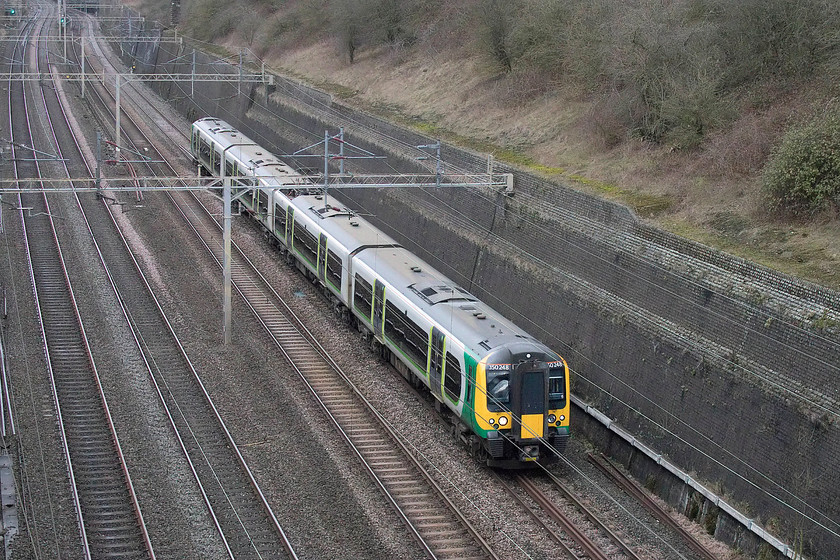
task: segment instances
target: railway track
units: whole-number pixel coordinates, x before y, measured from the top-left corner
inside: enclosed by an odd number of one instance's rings
[[[283,313],[291,313],[256,270],[240,253],[234,257],[234,280],[236,288],[320,403],[338,431],[360,458],[371,476],[406,523],[411,532],[431,558],[497,558],[491,549],[412,455],[401,439],[370,406],[293,315],[289,317]],[[222,262],[220,231],[218,224],[204,207],[196,207],[197,199],[179,193],[170,196],[218,263]]]
[[[558,504],[558,500],[542,487],[539,481],[541,477],[535,477],[533,472],[530,476],[517,475],[512,477],[496,476],[507,491],[555,541],[563,547],[567,557],[575,559],[583,557],[595,560],[607,560],[614,557],[617,553],[632,560],[643,560],[640,556],[583,504],[555,477],[549,473],[548,481],[552,489],[560,492],[575,510],[583,514],[591,528],[585,528],[582,524],[571,519]],[[573,544],[568,543],[546,522],[546,516],[556,524]],[[592,536],[596,534],[609,540],[613,545],[607,550]],[[534,504],[543,512],[542,516],[535,511]],[[531,500],[523,498],[523,494]]]
[[[224,545],[224,549],[231,558],[297,558],[290,541],[284,532],[233,438],[204,387],[183,346],[123,238],[102,249],[118,265],[112,268],[131,272],[114,275],[112,279],[126,317],[132,327],[137,345],[141,350],[157,393]]]
[[[329,367],[330,358],[326,357],[326,369],[302,367],[296,368],[329,416],[334,419],[338,430],[360,457],[369,456],[368,464],[384,467],[385,476],[379,477],[371,467],[367,467],[373,478],[387,494],[387,480],[394,480],[397,487],[412,476],[405,474],[398,462],[394,461],[389,451],[383,451],[382,438],[370,427],[369,416],[352,411],[348,413],[348,405],[344,399],[333,396],[342,390],[330,384],[335,381],[335,374]],[[259,283],[250,278],[243,282],[240,267],[234,266],[234,280],[242,283],[236,288],[245,299],[262,303],[248,304],[257,317],[271,317],[261,321],[291,363],[310,363],[313,347],[303,334],[294,318],[280,322],[276,318],[280,308],[275,302],[270,302]],[[522,480],[518,482],[546,512],[554,509],[551,503],[531,481]],[[605,558],[604,553],[599,551],[597,545],[578,544],[586,556],[594,558]],[[219,247],[214,251],[212,244],[212,228],[207,228],[207,233],[203,234],[209,251],[214,252],[217,263],[221,262]],[[628,558],[637,558],[633,551],[614,536],[610,536]],[[424,547],[428,545],[420,532],[414,527],[415,534]],[[452,534],[440,531],[439,538],[448,543]],[[398,496],[391,501],[400,509],[399,503],[402,498]],[[467,549],[461,548],[458,555],[453,557],[461,557]],[[588,539],[584,535],[579,537],[581,543]],[[552,512],[552,517],[563,517]],[[427,551],[433,554],[432,548],[428,546]],[[574,552],[569,549],[569,554],[576,557]],[[185,217],[191,212],[184,211]],[[181,200],[189,204],[193,201]],[[184,197],[179,195],[172,200]],[[193,215],[201,214],[194,210]],[[576,531],[569,527],[568,532]],[[405,450],[411,456],[411,450]],[[613,534],[606,530],[607,535]]]
[[[252,264],[237,248],[232,258],[232,277],[234,286],[322,408],[332,425],[360,459],[369,474],[430,557],[442,559],[498,558],[490,546],[480,535],[425,469],[404,440],[370,404]],[[178,193],[173,200],[220,267],[224,261],[220,226],[209,211],[193,197]]]
[[[637,484],[621,471],[604,455],[597,456],[590,453],[587,456],[588,461],[595,465],[598,469],[634,498],[662,522],[678,534],[699,557],[705,560],[717,560],[716,556],[681,525],[674,520],[670,515],[644,492]]]
[[[47,195],[21,194],[18,199],[27,255],[56,413],[67,466],[75,512],[79,525],[81,551],[84,558],[154,558],[154,554],[99,378],[66,264]],[[23,84],[9,83],[9,121],[18,125],[12,129],[14,176],[42,177],[43,152],[21,149],[22,144],[37,145],[40,140],[51,143],[55,138],[35,137],[30,119],[31,112],[40,110],[30,106]],[[32,87],[31,94],[46,107],[47,101],[42,87]],[[52,133],[52,125],[48,122],[40,127],[44,133]],[[20,66],[29,53],[20,47]],[[42,63],[40,47],[34,55],[37,65]],[[42,20],[32,29],[36,36],[42,28]],[[24,109],[12,116],[12,106]],[[26,44],[22,35],[19,45]]]
[[[118,227],[110,206],[94,196],[77,197],[78,205],[126,321],[130,328],[173,432],[206,505],[209,516],[223,544],[224,554],[234,559],[263,558],[297,558],[296,553],[202,383],[184,348]],[[106,107],[108,103],[100,88],[90,88],[91,95],[99,96],[100,105]]]

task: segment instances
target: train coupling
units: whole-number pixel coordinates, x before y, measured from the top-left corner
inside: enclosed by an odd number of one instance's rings
[[[529,462],[538,461],[540,454],[538,445],[526,445],[521,448],[519,456],[519,460],[523,462]]]

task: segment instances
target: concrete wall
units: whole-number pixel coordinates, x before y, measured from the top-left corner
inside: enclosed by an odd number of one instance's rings
[[[574,370],[574,393],[591,403],[650,445],[792,543],[801,541],[808,555],[821,558],[840,557],[840,430],[838,426],[840,296],[664,232],[641,222],[626,208],[500,165],[495,170],[516,173],[516,195],[510,199],[489,188],[348,190],[339,196],[392,236],[565,356]],[[422,154],[411,147],[434,140],[355,111],[308,87],[279,78],[276,87],[229,83],[197,83],[191,99],[189,82],[159,84],[160,93],[191,119],[209,115],[222,117],[278,154],[289,153],[323,138],[324,128],[346,127],[348,141],[389,158],[351,165],[354,172],[429,172],[415,158]],[[677,508],[703,512],[698,520],[714,528],[718,536],[756,554],[762,549],[703,502],[698,509],[676,482],[660,474],[651,485]],[[127,63],[139,61],[137,72],[190,73],[192,47],[138,42]],[[644,481],[656,471],[609,441],[585,417],[573,420],[574,432],[602,442]],[[445,145],[442,152],[446,171],[485,171],[486,158]],[[198,53],[196,72],[237,74],[237,70]],[[322,169],[321,159],[300,160],[311,168]]]

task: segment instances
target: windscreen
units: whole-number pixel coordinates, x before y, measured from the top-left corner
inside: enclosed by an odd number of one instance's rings
[[[549,408],[554,410],[564,408],[566,404],[566,396],[565,392],[566,378],[566,371],[562,362],[551,364],[549,372]]]
[[[509,410],[510,395],[509,390],[509,371],[496,371],[498,372],[487,371],[487,398],[488,410],[494,412],[500,412]]]

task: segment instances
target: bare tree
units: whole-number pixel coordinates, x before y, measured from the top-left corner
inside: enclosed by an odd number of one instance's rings
[[[516,2],[508,0],[482,0],[479,5],[481,26],[480,31],[480,37],[492,57],[501,67],[503,71],[508,72],[512,71],[512,60],[510,46],[510,39],[513,27],[513,16]]]

